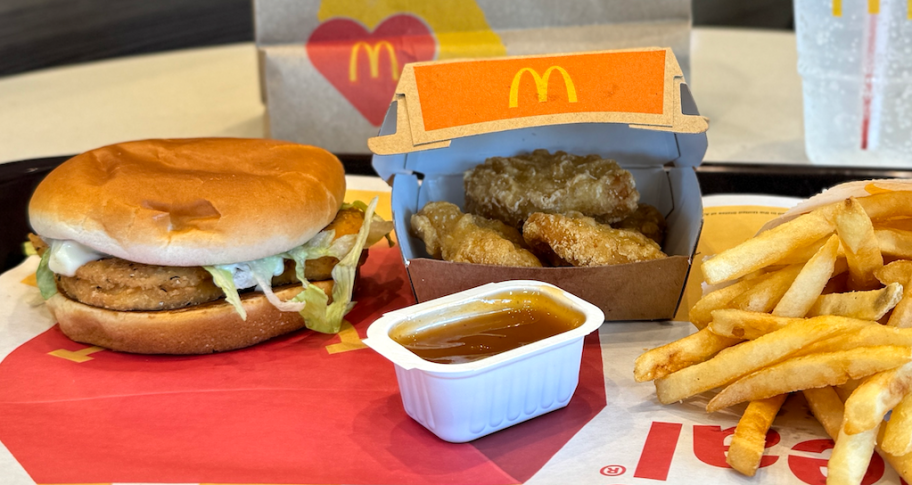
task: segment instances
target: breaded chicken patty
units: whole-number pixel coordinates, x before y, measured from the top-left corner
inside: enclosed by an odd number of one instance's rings
[[[121,311],[147,311],[176,309],[217,300],[224,297],[222,290],[213,282],[211,274],[202,267],[185,267],[148,265],[111,257],[89,262],[79,267],[74,276],[56,275],[58,289],[70,298],[92,306]],[[363,213],[356,209],[340,210],[335,220],[323,230],[335,229],[335,238],[358,232],[363,221]],[[338,260],[331,256],[305,262],[305,278],[309,281],[319,281],[332,279],[331,272]],[[297,282],[295,275],[295,263],[291,260],[285,260],[284,273],[273,278],[272,285],[276,288]],[[30,234],[30,239],[40,254],[47,249],[47,244],[37,236]]]

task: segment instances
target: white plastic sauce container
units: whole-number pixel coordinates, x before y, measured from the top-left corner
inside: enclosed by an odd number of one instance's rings
[[[563,407],[568,404],[578,384],[584,336],[599,328],[605,317],[597,307],[550,284],[534,281],[510,281],[489,284],[385,314],[370,326],[364,343],[394,363],[405,412],[443,440],[454,442],[466,442]],[[469,317],[480,301],[503,299],[512,294],[536,294],[585,315],[583,323],[575,328],[512,350],[471,362],[454,364],[442,364],[424,360],[391,338],[391,333],[404,324],[414,331],[462,316]]]

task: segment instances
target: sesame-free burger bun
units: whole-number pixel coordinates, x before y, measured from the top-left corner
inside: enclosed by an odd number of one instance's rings
[[[332,221],[341,205],[345,191],[344,169],[340,161],[324,149],[275,140],[252,139],[205,138],[199,139],[145,140],[116,144],[89,151],[68,160],[48,175],[36,189],[29,206],[30,221],[35,232],[44,238],[73,240],[103,253],[131,261],[154,265],[199,266],[233,263],[257,259],[283,252],[306,242]]]
[[[58,292],[46,302],[64,334],[75,341],[119,351],[146,354],[202,354],[243,348],[305,327],[304,319],[296,312],[281,312],[259,292],[243,293],[241,299],[248,317],[244,322],[232,306],[221,300],[176,310],[124,312],[95,307],[75,301]],[[295,284],[276,289],[276,294],[283,300],[290,299],[302,290],[301,284]],[[333,280],[312,282],[330,295],[333,284]]]

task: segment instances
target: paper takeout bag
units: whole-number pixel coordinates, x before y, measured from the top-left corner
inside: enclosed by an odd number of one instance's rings
[[[262,96],[267,109],[268,134],[274,138],[318,145],[340,154],[368,154],[366,139],[377,134],[395,90],[403,65],[413,62],[459,58],[573,52],[660,45],[671,46],[686,76],[689,70],[690,2],[686,0],[578,0],[570,3],[545,0],[498,1],[494,0],[381,0],[369,1],[331,0],[254,0],[256,40],[260,63]]]

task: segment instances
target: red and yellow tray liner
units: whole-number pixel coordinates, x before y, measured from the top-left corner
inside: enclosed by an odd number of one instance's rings
[[[637,127],[681,133],[702,133],[709,127],[705,117],[682,114],[681,85],[684,81],[683,74],[670,47],[591,52],[542,56],[518,56],[501,58],[421,62],[405,65],[395,93],[397,130],[395,134],[371,138],[367,143],[375,154],[393,154],[449,146],[449,140],[466,136],[536,126],[576,123],[624,123]]]
[[[355,293],[358,304],[346,318],[350,323],[339,336],[300,331],[243,350],[200,356],[144,356],[109,351],[71,341],[55,326],[19,347],[0,363],[0,440],[38,484],[111,483],[181,483],[314,484],[361,483],[416,484],[457,483],[504,485],[525,482],[605,406],[606,400],[599,339],[594,333],[586,341],[579,387],[568,407],[466,444],[445,443],[407,416],[403,409],[392,364],[359,342],[370,324],[382,314],[414,303],[403,264],[396,248],[372,249]]]
[[[310,484],[365,483],[412,484],[463,483],[502,485],[522,483],[536,472],[607,404],[599,340],[595,333],[586,340],[579,387],[568,407],[467,444],[445,443],[404,413],[392,364],[361,343],[368,326],[382,314],[415,303],[399,251],[381,242],[372,248],[353,295],[357,304],[339,335],[326,335],[303,330],[243,350],[200,356],[150,356],[119,353],[70,341],[55,325],[12,351],[0,364],[0,441],[37,484],[183,483]],[[380,214],[389,219],[389,193],[350,189],[345,201],[381,196]]]

